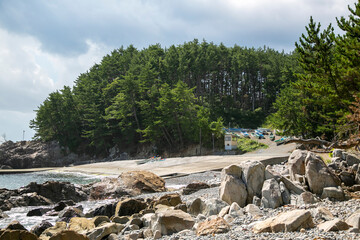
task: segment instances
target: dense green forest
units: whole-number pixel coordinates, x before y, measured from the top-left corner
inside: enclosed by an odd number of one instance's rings
[[[349,7],[349,16],[337,18],[337,25],[343,31],[341,35],[335,35],[333,27],[330,25],[321,31],[321,23],[316,23],[311,17],[309,23],[306,27],[306,33],[302,35],[296,45],[297,59],[302,71],[296,74],[296,81],[289,83],[287,87],[282,90],[274,105],[275,113],[268,118],[268,123],[277,128],[284,130],[284,133],[291,136],[300,136],[305,138],[318,137],[328,140],[336,141],[353,136],[358,134],[359,128],[359,117],[355,115],[359,106],[359,98],[355,98],[360,94],[360,0],[355,4],[355,8]]]
[[[142,144],[150,144],[160,150],[175,151],[200,142],[205,146],[211,145],[212,134],[222,143],[221,130],[224,126],[254,128],[264,124],[284,131],[286,135],[308,138],[315,137],[331,140],[358,134],[360,118],[358,98],[360,86],[360,2],[356,3],[354,9],[349,8],[349,16],[337,19],[337,24],[343,33],[336,36],[331,25],[322,30],[320,25],[311,18],[306,30],[295,45],[295,50],[291,53],[279,52],[266,47],[257,49],[237,46],[230,47],[196,40],[167,48],[156,45],[140,50],[132,46],[116,49],[76,79],[72,88],[66,86],[61,90],[51,93],[36,111],[36,118],[31,121],[31,127],[36,130],[36,137],[44,141],[55,140],[74,151],[90,151],[97,154],[105,153],[114,146],[135,152]]]
[[[101,153],[116,145],[117,147],[127,149],[133,145],[135,149],[144,143],[151,143],[159,149],[178,150],[192,144],[202,142],[204,146],[212,144],[212,132],[222,143],[221,132],[222,124],[248,128],[254,128],[260,126],[270,112],[272,105],[283,85],[294,80],[294,72],[297,66],[295,57],[291,54],[287,54],[267,48],[255,49],[236,46],[232,47],[195,40],[181,45],[163,48],[159,45],[152,45],[147,48],[139,50],[132,46],[117,49],[102,59],[101,63],[95,65],[85,73],[81,74],[75,82],[73,88],[68,87],[52,93],[48,97],[38,108],[36,117],[30,124],[36,131],[36,137],[45,141],[56,140],[73,150],[85,150]]]

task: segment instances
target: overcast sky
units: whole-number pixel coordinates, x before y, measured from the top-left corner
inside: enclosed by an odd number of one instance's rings
[[[0,0],[0,136],[5,134],[7,139],[15,141],[22,140],[25,130],[25,139],[31,139],[35,132],[29,128],[29,121],[35,117],[34,111],[46,98],[48,94],[66,85],[72,85],[79,74],[85,72],[95,63],[100,62],[102,57],[114,49],[131,44],[140,49],[144,48],[151,44],[159,43],[164,47],[181,44],[195,38],[229,46],[237,45],[257,48],[265,45],[280,51],[288,52],[294,50],[294,44],[305,30],[311,16],[324,27],[331,23],[335,24],[335,17],[348,15],[347,5],[353,6],[356,0],[74,0]]]

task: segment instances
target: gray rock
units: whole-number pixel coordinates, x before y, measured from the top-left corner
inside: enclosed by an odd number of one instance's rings
[[[315,154],[311,152],[308,152],[305,162],[305,176],[311,191],[312,192],[318,195],[321,195],[324,188],[329,187],[336,187],[341,185],[341,181],[326,165],[320,157]]]
[[[245,208],[245,212],[250,215],[255,217],[258,216],[260,217],[263,216],[263,212],[261,211],[259,207],[253,204],[248,204]]]
[[[332,157],[335,158],[340,158],[341,159],[343,155],[343,150],[339,149],[334,149],[332,153]]]
[[[204,202],[204,206],[202,211],[200,212],[206,216],[216,215],[219,214],[222,209],[228,205],[227,203],[219,199],[215,198],[211,199],[209,199]]]
[[[191,229],[193,226],[195,222],[193,218],[187,213],[184,212],[180,210],[166,210],[168,211],[161,212],[156,214],[156,218],[151,222],[152,230],[154,234],[155,237],[155,231],[160,231],[161,235],[167,235],[182,231],[182,230],[187,229]]]
[[[235,175],[230,175],[226,174],[226,175],[222,177],[222,179],[221,184],[219,189],[220,193],[220,199],[221,199],[229,204],[233,202],[238,202],[239,206],[243,207],[246,205],[247,197],[247,193],[246,186],[242,180]]]
[[[269,179],[264,182],[262,190],[262,197],[261,202],[263,207],[270,208],[276,208],[282,205],[283,203],[281,194],[280,187],[278,183],[275,179]]]
[[[279,185],[280,186],[280,190],[283,203],[284,204],[289,204],[291,199],[290,193],[283,182],[281,181]]]
[[[345,195],[341,187],[327,187],[325,188],[324,188],[322,193],[321,198],[328,198],[332,200],[336,200],[341,201],[345,200]]]
[[[309,204],[313,204],[317,202],[318,202],[315,196],[310,192],[305,192],[301,194],[300,194],[297,200],[297,205]]]
[[[204,200],[201,198],[197,198],[193,200],[187,202],[187,212],[193,215],[199,215],[197,214],[202,213],[205,205]]]
[[[339,174],[339,177],[344,184],[346,185],[344,186],[353,186],[355,183],[355,175],[351,172],[346,172],[344,171]]]
[[[247,204],[252,203],[254,195],[260,197],[261,195],[263,183],[265,179],[265,166],[261,163],[257,161],[248,161],[241,164],[242,169],[243,173],[242,175],[242,179],[246,186],[247,192]]]
[[[244,214],[243,210],[240,207],[236,202],[235,202],[231,204],[229,211],[229,215],[235,218],[241,216],[245,215]]]
[[[354,155],[350,154],[347,154],[346,158],[346,162],[348,166],[351,166],[355,164],[359,164],[360,163],[360,159]]]
[[[294,181],[296,180],[296,174],[303,175],[305,175],[305,161],[308,151],[298,150],[294,150],[290,156],[288,160],[288,164],[289,168],[290,179]]]
[[[257,206],[260,206],[261,204],[261,199],[259,197],[255,196],[254,196],[252,205],[253,204]]]

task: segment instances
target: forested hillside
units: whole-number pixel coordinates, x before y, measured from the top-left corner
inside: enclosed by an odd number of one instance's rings
[[[195,40],[181,45],[163,48],[159,45],[152,45],[147,48],[140,50],[132,46],[117,49],[102,59],[101,63],[95,65],[76,79],[73,88],[65,87],[61,90],[51,93],[36,111],[36,117],[31,123],[31,127],[36,130],[36,137],[45,141],[55,140],[75,151],[91,151],[95,153],[104,153],[115,145],[122,150],[131,148],[135,151],[142,143],[151,143],[159,149],[178,150],[192,144],[201,142],[205,145],[211,144],[212,132],[222,143],[221,132],[222,124],[250,128],[259,127],[270,112],[272,105],[282,88],[295,80],[294,73],[299,71],[294,54],[281,53],[266,47],[258,49],[235,46],[231,47]]]
[[[353,7],[349,7],[349,16],[337,18],[337,25],[343,31],[341,35],[336,35],[332,26],[321,29],[321,25],[310,18],[310,22],[306,28],[306,33],[301,36],[296,46],[296,50],[301,68],[301,72],[296,75],[296,80],[283,89],[279,97],[274,105],[276,112],[269,117],[268,122],[277,128],[284,130],[285,134],[299,136],[306,138],[319,137],[328,140],[337,141],[342,139],[359,140],[354,139],[359,136],[360,124],[360,104],[359,100],[360,86],[360,0]]]

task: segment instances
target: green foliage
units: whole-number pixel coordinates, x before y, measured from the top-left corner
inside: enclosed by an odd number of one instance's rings
[[[254,140],[246,138],[239,138],[237,141],[238,144],[237,149],[244,153],[249,152],[251,152],[260,149],[268,148],[268,145],[264,144]]]
[[[331,25],[322,31],[320,23],[315,23],[311,17],[310,22],[306,28],[306,34],[303,34],[296,45],[296,55],[301,68],[294,81],[282,90],[274,105],[275,113],[269,116],[267,120],[273,127],[283,130],[285,135],[292,135],[306,137],[319,137],[330,139],[339,136],[339,132],[347,122],[346,116],[351,112],[351,104],[354,100],[354,94],[359,93],[360,87],[360,24],[359,20],[360,14],[360,2],[355,3],[355,10],[349,8],[350,12],[349,19],[342,17],[337,20],[338,25],[346,34],[336,37],[334,33]]]
[[[106,153],[113,146],[126,150],[137,150],[141,144],[150,143],[157,146],[160,151],[165,149],[178,150],[192,144],[201,144],[205,146],[212,146],[212,133],[216,143],[223,143],[222,129],[224,124],[248,128],[255,128],[262,124],[283,85],[292,81],[295,63],[292,54],[280,53],[268,48],[255,49],[236,46],[231,47],[196,40],[164,49],[159,45],[153,45],[139,51],[132,46],[116,49],[76,79],[73,89],[68,88],[51,94],[38,109],[36,118],[31,122],[31,127],[36,130],[36,137],[45,141],[58,140],[63,146],[67,146],[74,150],[81,146],[80,150],[98,154]]]

